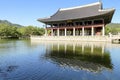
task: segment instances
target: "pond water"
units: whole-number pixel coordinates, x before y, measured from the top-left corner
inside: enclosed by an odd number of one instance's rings
[[[84,42],[81,43],[75,42],[32,42],[28,40],[0,40],[0,80],[119,80],[120,78],[120,44],[102,43],[94,42],[88,42],[90,43]]]

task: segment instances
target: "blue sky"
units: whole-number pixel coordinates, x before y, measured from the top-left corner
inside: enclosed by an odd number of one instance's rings
[[[91,3],[99,1],[100,0],[0,0],[0,20],[7,20],[13,23],[21,24],[22,25],[26,26],[30,25],[43,27],[42,26],[44,25],[36,20],[39,18],[48,17],[55,13],[59,8],[65,8],[77,6],[81,6],[82,5]],[[116,10],[112,20],[113,23],[120,23],[120,1],[118,0],[102,0],[103,4],[103,8],[115,8]]]

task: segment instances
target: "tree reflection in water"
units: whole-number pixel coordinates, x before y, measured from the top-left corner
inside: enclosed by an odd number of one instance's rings
[[[96,46],[95,44],[76,44],[78,43],[74,44],[70,45],[71,44],[61,44],[57,43],[59,44],[52,44],[52,45],[47,47],[46,50],[45,58],[48,59],[52,60],[54,62],[60,66],[63,67],[67,67],[77,70],[84,70],[92,72],[99,72],[103,70],[103,69],[112,70],[113,68],[111,61],[110,53],[106,50],[105,51],[105,47],[104,45],[100,46]]]

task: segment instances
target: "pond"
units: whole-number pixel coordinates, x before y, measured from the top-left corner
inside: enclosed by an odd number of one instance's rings
[[[120,44],[115,44],[99,42],[68,42],[70,41],[65,42],[61,41],[62,42],[32,42],[28,40],[0,40],[0,80],[119,80],[120,78]]]

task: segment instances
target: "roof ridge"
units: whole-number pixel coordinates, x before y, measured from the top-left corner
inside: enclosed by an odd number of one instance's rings
[[[75,9],[80,8],[87,7],[95,5],[101,4],[101,2],[95,2],[97,3],[86,4],[88,5],[79,6],[67,8],[62,8],[58,10],[61,11],[62,11]]]

